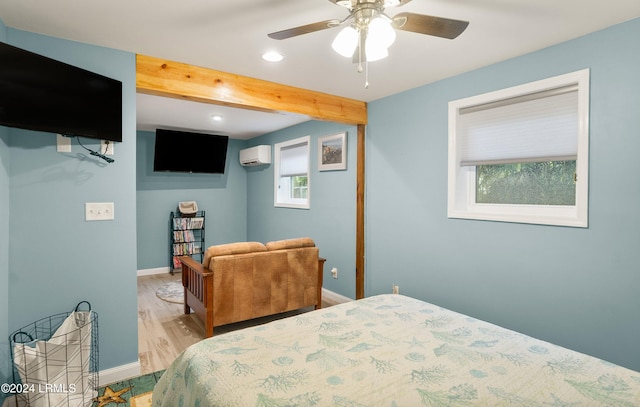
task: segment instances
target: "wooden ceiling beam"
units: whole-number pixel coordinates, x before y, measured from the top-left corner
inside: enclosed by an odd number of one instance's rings
[[[148,56],[136,55],[136,82],[137,92],[141,93],[254,110],[270,112],[288,112],[304,115],[316,120],[329,121],[352,125],[367,124],[367,106],[365,102],[355,100],[262,80]]]

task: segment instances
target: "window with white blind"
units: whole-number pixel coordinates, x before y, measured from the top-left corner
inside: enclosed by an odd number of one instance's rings
[[[275,165],[274,169],[275,179],[274,206],[281,207],[299,208],[308,209],[310,206],[309,165],[309,156],[310,136],[305,136],[297,139],[275,144]]]
[[[588,218],[588,142],[589,70],[584,70],[498,91],[449,102],[448,217],[582,227],[586,227]]]

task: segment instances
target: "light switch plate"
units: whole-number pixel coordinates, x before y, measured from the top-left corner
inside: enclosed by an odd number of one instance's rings
[[[110,220],[114,220],[114,202],[104,202],[102,203],[85,203],[85,220],[87,221]]]

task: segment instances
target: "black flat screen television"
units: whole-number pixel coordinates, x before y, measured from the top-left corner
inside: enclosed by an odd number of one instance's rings
[[[79,136],[121,142],[122,138],[122,82],[4,43],[0,42],[0,125],[31,130],[50,132],[71,136]]]
[[[225,170],[228,142],[228,136],[161,129],[156,129],[153,168],[154,172],[175,172],[198,173],[223,174]]]

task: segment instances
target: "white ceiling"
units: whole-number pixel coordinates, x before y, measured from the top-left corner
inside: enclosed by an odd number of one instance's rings
[[[154,132],[156,128],[161,128],[173,130],[183,130],[212,133],[223,135],[238,139],[248,139],[310,120],[307,116],[288,113],[272,113],[240,109],[223,106],[141,94],[137,94],[137,129]],[[222,120],[218,122],[212,119],[213,114],[222,116]]]
[[[191,0],[187,1],[129,0],[92,1],[80,0],[1,0],[0,17],[8,27],[181,62],[369,102],[393,94],[553,45],[640,16],[640,0],[414,0],[402,7],[386,9],[389,16],[403,11],[469,21],[469,28],[456,39],[450,40],[400,31],[387,59],[369,63],[369,89],[364,88],[365,78],[351,61],[336,54],[330,45],[339,27],[280,41],[267,38],[268,33],[328,19],[343,19],[348,11],[328,0]],[[248,138],[307,120],[302,116],[259,113],[142,95],[138,97],[138,129],[152,130],[156,127],[223,133],[236,138]],[[267,50],[279,50],[286,58],[280,63],[265,62],[259,56]],[[209,116],[218,112],[226,117],[222,123],[213,123]]]

